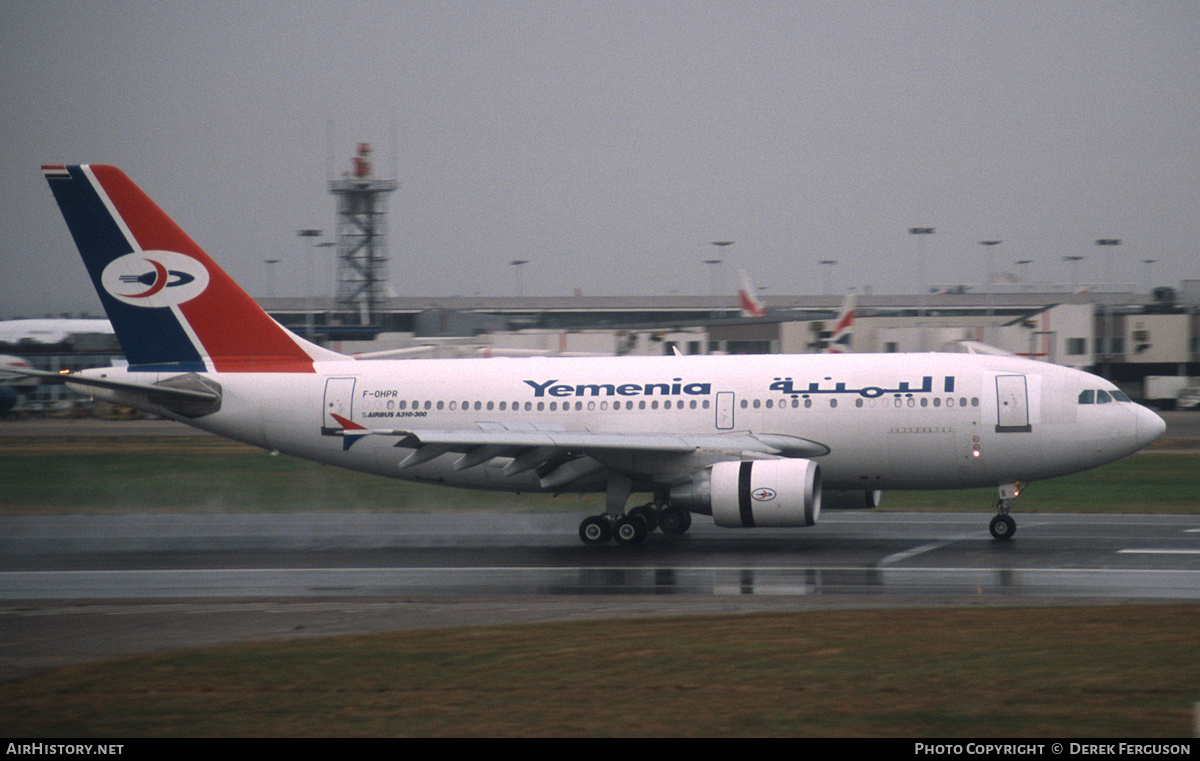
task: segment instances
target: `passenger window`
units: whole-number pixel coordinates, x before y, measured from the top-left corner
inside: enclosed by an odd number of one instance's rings
[[[1089,389],[1081,392],[1078,399],[1078,404],[1093,404],[1095,400],[1094,401],[1095,392]]]

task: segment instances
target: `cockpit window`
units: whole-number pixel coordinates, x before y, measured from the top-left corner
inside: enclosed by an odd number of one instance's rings
[[[1103,390],[1089,389],[1080,392],[1078,399],[1078,404],[1103,404],[1113,402],[1131,402],[1132,400],[1124,393],[1116,389],[1110,390]]]

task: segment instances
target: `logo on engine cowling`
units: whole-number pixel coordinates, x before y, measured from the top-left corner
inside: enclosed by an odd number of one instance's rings
[[[770,501],[776,498],[777,494],[775,490],[763,487],[754,490],[751,495],[754,500],[762,502]]]

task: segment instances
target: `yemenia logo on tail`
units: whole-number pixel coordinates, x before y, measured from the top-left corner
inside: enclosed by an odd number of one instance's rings
[[[191,300],[203,293],[209,284],[209,273],[201,263],[191,257],[172,251],[144,251],[130,254],[117,258],[104,269],[101,280],[106,291],[121,302],[138,307],[154,308],[174,306]]]

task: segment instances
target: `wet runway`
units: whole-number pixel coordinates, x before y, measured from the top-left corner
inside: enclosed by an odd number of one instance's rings
[[[1014,514],[1019,526],[1014,541],[998,544],[988,534],[989,510],[970,513],[825,512],[819,525],[810,529],[740,531],[716,528],[699,516],[686,537],[651,536],[640,548],[584,547],[577,537],[578,515],[393,515],[304,513],[285,515],[224,515],[0,516],[0,682],[65,664],[186,647],[416,628],[636,616],[663,616],[877,606],[1018,605],[1161,602],[1194,602],[1200,598],[1200,516]],[[0,435],[202,435],[164,421],[41,421],[8,421]],[[1169,413],[1165,448],[1194,452],[1200,439],[1200,413]]]
[[[250,515],[151,515],[0,517],[0,599],[62,600],[434,595],[819,595],[823,594],[1046,597],[1090,597],[1150,600],[1200,600],[1200,516],[1066,515],[1018,515],[1018,535],[1009,543],[993,542],[987,530],[988,513],[829,513],[812,529],[738,531],[714,527],[699,517],[686,537],[653,536],[642,547],[584,547],[576,535],[580,515],[393,515],[310,513],[282,516]]]
[[[1017,515],[1019,530],[1012,542],[996,543],[987,531],[988,513],[829,513],[812,529],[742,531],[717,528],[700,518],[686,537],[651,536],[642,547],[583,547],[576,534],[581,515],[381,515],[369,514],[30,516],[0,517],[0,681],[71,662],[197,645],[423,627],[644,615],[671,615],[887,605],[908,606],[1163,601],[1193,602],[1200,598],[1200,516],[1070,515]]]

